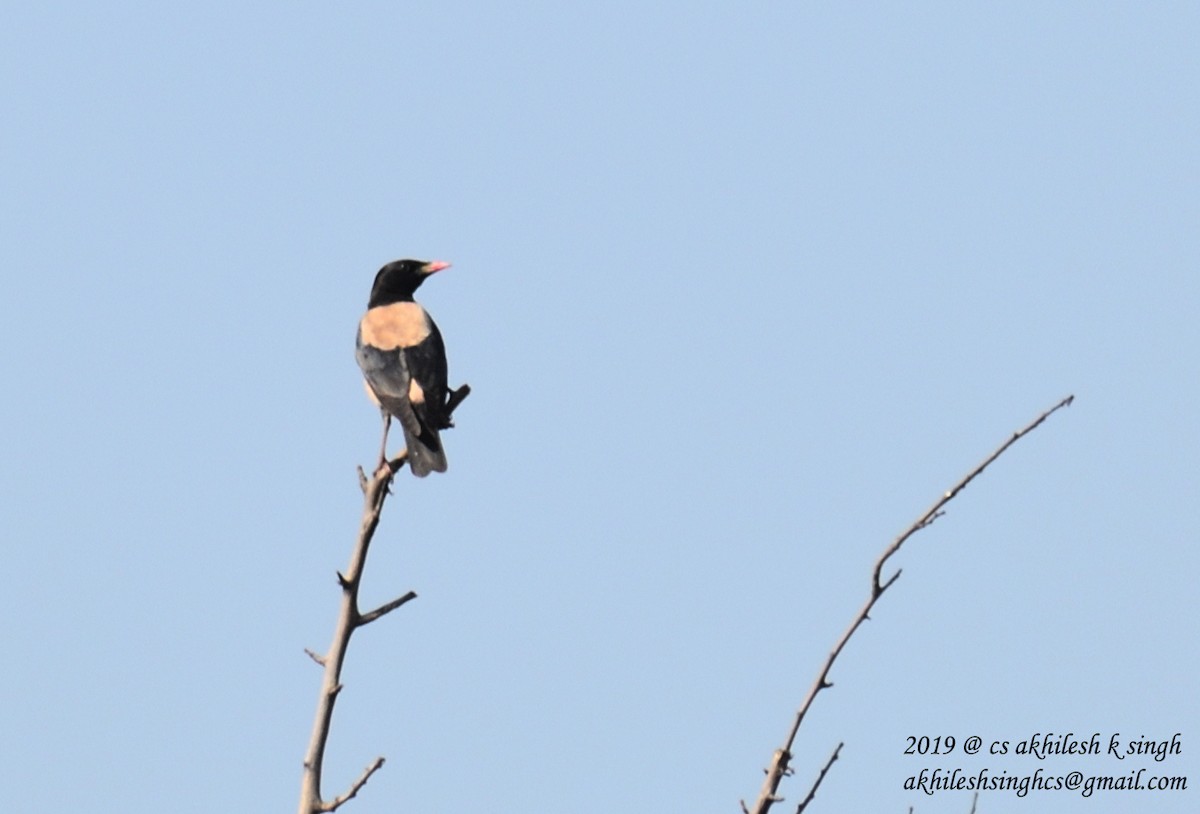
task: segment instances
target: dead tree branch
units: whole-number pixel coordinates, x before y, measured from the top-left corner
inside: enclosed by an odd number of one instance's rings
[[[841,749],[844,745],[844,741],[838,745],[821,771],[806,797],[797,807],[796,814],[801,814],[807,806],[813,799],[821,783],[830,769],[833,763],[838,759]]]
[[[333,812],[343,804],[356,796],[358,792],[378,769],[382,767],[385,762],[384,757],[377,757],[364,771],[345,793],[330,801],[321,805],[320,812]]]
[[[359,626],[364,626],[378,619],[396,609],[411,600],[416,598],[416,593],[410,590],[407,594],[383,605],[376,609],[361,615],[359,618]]]
[[[323,814],[334,811],[357,794],[370,778],[384,763],[384,757],[377,757],[343,794],[327,801],[321,795],[323,761],[336,699],[342,688],[340,676],[351,636],[356,629],[377,620],[416,597],[413,591],[364,614],[359,610],[358,595],[369,549],[395,475],[406,462],[407,452],[402,452],[395,458],[383,463],[369,480],[360,467],[358,473],[364,496],[364,506],[358,536],[346,571],[337,574],[342,596],[332,643],[328,651],[321,657],[310,650],[305,651],[325,669],[309,744],[305,757],[298,814]],[[471,391],[464,385],[449,395],[448,408],[451,413]]]
[[[803,720],[818,694],[833,685],[827,680],[830,670],[845,646],[856,631],[867,620],[874,605],[888,588],[892,586],[902,573],[900,569],[882,582],[882,571],[886,563],[910,537],[927,527],[944,514],[944,507],[1012,445],[1039,426],[1056,411],[1071,404],[1074,398],[1072,394],[1037,417],[1034,421],[1015,433],[981,463],[942,496],[904,532],[885,549],[874,565],[870,595],[830,653],[795,717],[782,747],[776,750],[766,771],[766,777],[751,814],[767,814],[772,804],[781,800],[777,793],[779,785],[785,775],[790,773],[791,748]]]

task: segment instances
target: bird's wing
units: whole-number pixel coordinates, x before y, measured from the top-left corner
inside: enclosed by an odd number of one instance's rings
[[[404,352],[400,349],[384,351],[362,342],[361,330],[356,343],[356,358],[368,386],[383,408],[400,420],[408,431],[420,435],[421,426],[408,397],[411,378]]]
[[[406,366],[412,379],[416,381],[422,392],[413,407],[424,422],[434,429],[445,429],[452,426],[445,408],[448,394],[446,353],[440,332],[435,324],[430,320],[430,334],[417,345],[403,349]]]

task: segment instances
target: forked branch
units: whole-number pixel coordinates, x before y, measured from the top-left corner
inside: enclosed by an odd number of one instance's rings
[[[884,550],[874,565],[870,594],[860,610],[831,651],[796,715],[782,747],[776,750],[767,769],[762,788],[752,809],[742,809],[753,814],[766,814],[774,803],[783,799],[778,796],[778,787],[784,776],[790,773],[791,750],[800,726],[818,694],[832,685],[828,680],[830,670],[845,646],[856,631],[867,620],[874,605],[887,589],[891,587],[902,573],[899,569],[884,581],[881,576],[886,563],[910,537],[933,523],[944,514],[944,507],[960,493],[973,480],[1015,443],[1040,425],[1055,412],[1070,405],[1074,398],[1072,394],[1040,415],[1028,425],[1016,432],[961,480],[945,493],[922,515]],[[825,776],[823,771],[817,783]],[[826,768],[833,763],[832,758]]]
[[[330,649],[323,656],[306,649],[309,656],[325,669],[308,750],[305,757],[298,814],[322,814],[333,811],[355,796],[371,777],[384,763],[384,757],[377,757],[343,794],[327,801],[320,796],[323,762],[336,699],[342,688],[340,677],[350,638],[355,630],[377,620],[415,598],[417,593],[411,591],[366,613],[359,612],[358,595],[369,548],[395,475],[406,462],[407,454],[403,452],[395,458],[382,463],[369,479],[359,467],[359,481],[364,494],[364,506],[358,536],[346,571],[337,573],[342,596],[338,617]],[[450,394],[447,405],[451,413],[471,391],[464,385]]]

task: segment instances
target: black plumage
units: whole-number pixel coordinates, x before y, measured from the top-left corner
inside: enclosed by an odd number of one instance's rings
[[[365,378],[368,394],[381,408],[384,424],[381,459],[386,461],[386,441],[391,418],[395,417],[401,425],[408,451],[408,465],[415,476],[423,477],[432,471],[445,472],[448,464],[438,431],[452,427],[448,407],[447,364],[444,344],[439,330],[424,308],[413,299],[415,291],[428,276],[451,265],[441,261],[399,260],[386,265],[377,273],[370,295],[367,311],[360,321],[356,341],[356,358]]]

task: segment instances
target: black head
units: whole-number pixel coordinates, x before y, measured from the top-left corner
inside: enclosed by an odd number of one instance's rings
[[[391,262],[380,269],[376,276],[371,292],[368,304],[368,308],[411,300],[415,291],[427,277],[450,266],[446,261],[424,261],[408,259]]]

